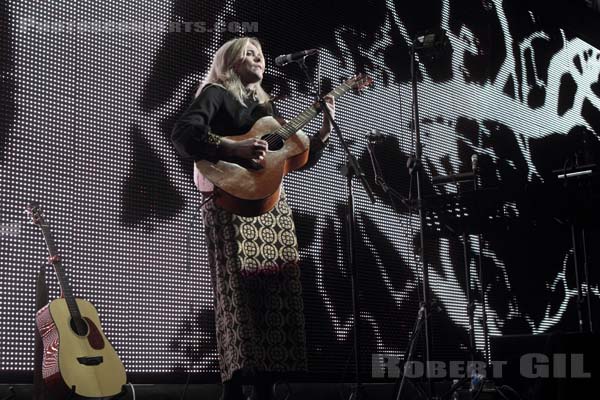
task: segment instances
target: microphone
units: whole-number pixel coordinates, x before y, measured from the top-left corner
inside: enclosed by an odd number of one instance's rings
[[[293,53],[279,56],[275,58],[275,64],[278,66],[282,66],[286,65],[291,62],[296,62],[308,56],[313,55],[318,53],[318,49],[309,49]]]
[[[474,181],[476,188],[478,176],[478,154],[474,153],[471,157],[472,171],[470,172],[466,172],[449,175],[441,175],[432,177],[432,185],[444,185],[450,183],[456,184],[461,182]]]
[[[367,138],[369,142],[374,143],[382,143],[385,138],[384,134],[380,131],[377,129],[371,129],[365,136],[365,138]]]
[[[475,175],[478,171],[478,156],[476,153],[471,156],[472,170]]]

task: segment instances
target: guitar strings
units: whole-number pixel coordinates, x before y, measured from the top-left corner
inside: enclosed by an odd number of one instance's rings
[[[278,143],[280,139],[285,140],[295,133],[301,129],[301,127],[296,127],[293,122],[291,122],[279,128],[277,131],[267,134],[267,139],[264,140],[270,145],[274,145]],[[347,89],[345,90],[351,89],[351,86],[344,82],[338,89],[344,87]],[[337,89],[332,91],[334,93],[334,97],[339,96],[344,92],[338,94]],[[278,132],[280,131],[285,131],[287,130],[289,134],[284,136]],[[300,114],[301,116],[304,112]]]

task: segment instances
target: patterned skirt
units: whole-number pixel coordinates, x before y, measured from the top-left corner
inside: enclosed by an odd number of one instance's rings
[[[245,377],[263,373],[276,373],[306,370],[306,354],[303,305],[296,234],[291,212],[282,189],[280,200],[272,211],[256,217],[242,217],[217,207],[212,200],[205,204],[202,214],[208,250],[208,256],[215,299],[216,334],[222,382],[230,380],[236,370]]]

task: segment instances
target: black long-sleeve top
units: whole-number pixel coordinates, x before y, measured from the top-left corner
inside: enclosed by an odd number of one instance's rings
[[[213,161],[219,160],[218,147],[211,132],[215,132],[229,136],[242,135],[249,131],[257,120],[265,116],[279,116],[271,102],[261,104],[256,100],[249,98],[245,101],[246,108],[229,92],[224,88],[218,85],[207,85],[177,121],[171,135],[171,139],[177,151],[182,157],[196,161],[202,159]],[[309,160],[304,169],[315,164],[321,156],[326,143],[323,143],[318,135],[313,135],[310,140]]]

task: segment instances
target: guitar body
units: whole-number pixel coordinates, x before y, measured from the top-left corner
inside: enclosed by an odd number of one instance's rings
[[[196,161],[196,167],[199,172],[215,186],[215,201],[218,206],[236,214],[244,216],[256,216],[271,210],[277,203],[283,178],[287,173],[303,166],[308,161],[309,139],[302,131],[299,131],[280,143],[281,148],[275,144],[274,149],[270,148],[265,157],[260,164],[261,169],[248,168],[234,162],[220,161],[215,163],[205,160]],[[256,121],[251,130],[244,135],[234,136],[225,136],[225,138],[235,141],[240,141],[253,138],[262,138],[282,127],[274,117],[267,116]]]
[[[86,335],[80,336],[71,328],[71,317],[65,299],[61,298],[53,301],[38,311],[36,315],[36,324],[42,338],[44,351],[42,372],[45,382],[53,391],[62,392],[69,392],[74,386],[76,395],[91,398],[109,398],[120,393],[126,382],[126,376],[125,369],[114,349],[109,342],[102,331],[98,314],[95,308],[90,302],[80,299],[74,299],[88,328]]]

